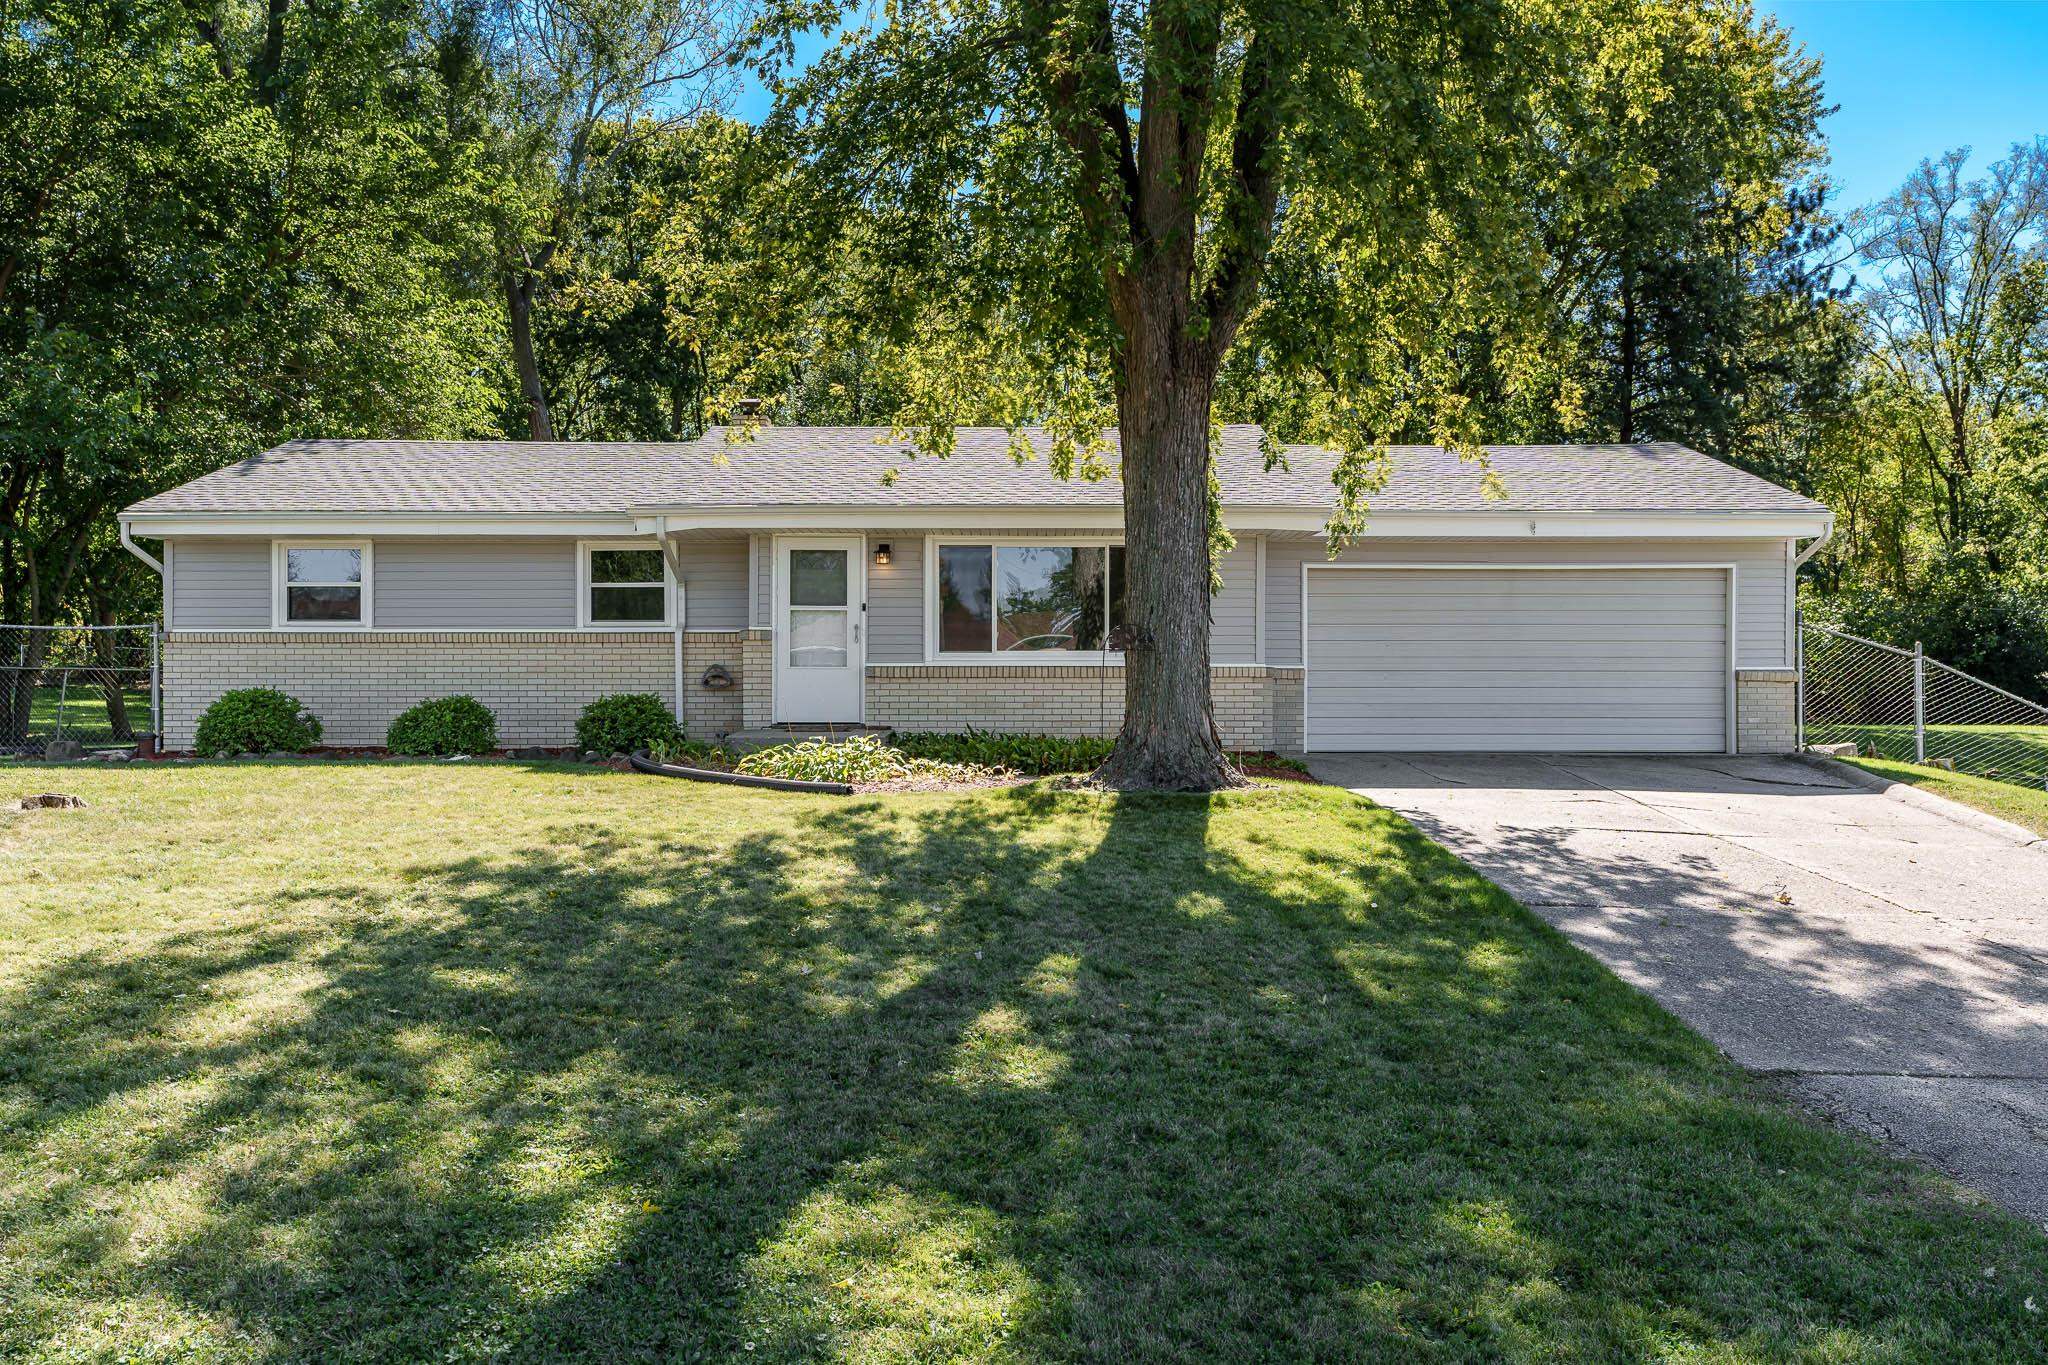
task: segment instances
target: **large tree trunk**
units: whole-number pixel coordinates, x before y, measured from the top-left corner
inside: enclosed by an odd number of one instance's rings
[[[1154,336],[1132,339],[1119,407],[1126,546],[1125,720],[1114,750],[1094,777],[1112,788],[1204,791],[1242,784],[1223,756],[1211,709],[1210,641],[1209,448],[1212,377],[1184,340]]]
[[[505,281],[509,328],[515,369],[528,411],[530,440],[548,441],[554,439],[550,413],[536,361],[531,330],[531,307],[535,281],[531,274],[516,270],[507,273]]]

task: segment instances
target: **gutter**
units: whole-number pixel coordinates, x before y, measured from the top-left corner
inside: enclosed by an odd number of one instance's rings
[[[1798,569],[1802,567],[1822,548],[1831,540],[1834,529],[1834,521],[1831,515],[1820,533],[1807,548],[1799,553],[1794,560],[1792,568],[1795,578]]]
[[[119,539],[122,546],[152,569],[160,579],[165,575],[165,567],[163,563],[139,547],[132,538],[130,523],[123,519],[119,524]]]

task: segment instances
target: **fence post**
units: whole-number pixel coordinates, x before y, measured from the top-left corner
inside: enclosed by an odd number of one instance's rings
[[[1922,643],[1916,640],[1913,652],[1914,684],[1914,728],[1915,762],[1923,765],[1926,760],[1925,729],[1925,663]]]
[[[1795,715],[1795,744],[1797,751],[1802,752],[1808,747],[1805,742],[1805,714],[1806,680],[1803,609],[1795,607],[1794,619]]]

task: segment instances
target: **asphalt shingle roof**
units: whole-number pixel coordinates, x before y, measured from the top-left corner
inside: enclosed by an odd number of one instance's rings
[[[1071,507],[1118,504],[1122,495],[1116,480],[1062,482],[1050,476],[1043,457],[1021,464],[1010,458],[1010,434],[998,428],[961,428],[952,457],[919,456],[909,443],[889,443],[882,427],[765,427],[736,444],[717,431],[688,444],[343,440],[295,440],[127,508],[134,513],[253,513],[622,514],[634,509],[797,506]],[[1489,446],[1488,461],[1508,495],[1500,501],[1484,497],[1481,468],[1438,446],[1394,446],[1388,483],[1370,500],[1374,512],[1812,512],[1824,510],[1815,502],[1678,444]],[[1289,446],[1288,469],[1266,471],[1254,426],[1230,426],[1224,429],[1217,471],[1225,504],[1323,510],[1331,505],[1332,454],[1316,446]]]

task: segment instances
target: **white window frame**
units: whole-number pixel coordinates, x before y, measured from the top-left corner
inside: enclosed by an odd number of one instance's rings
[[[1046,534],[1036,535],[990,535],[952,534],[927,538],[924,555],[924,617],[925,663],[988,667],[997,666],[1123,667],[1123,651],[1104,649],[1080,651],[1025,651],[947,652],[940,650],[939,589],[939,563],[943,546],[1031,547],[1125,547],[1124,537]]]
[[[680,590],[669,558],[658,539],[600,539],[577,541],[577,624],[579,630],[618,632],[664,632],[674,630],[679,606]],[[591,618],[590,596],[592,587],[591,552],[600,550],[651,550],[660,555],[662,565],[663,615],[659,621],[639,622],[596,621]],[[647,586],[652,584],[631,585],[616,584],[608,586]]]
[[[371,630],[373,622],[374,562],[373,541],[361,538],[305,538],[273,540],[272,545],[272,626],[274,630],[298,632],[362,632]],[[287,556],[290,551],[305,549],[353,549],[360,552],[360,584],[303,584],[299,586],[360,586],[360,610],[358,621],[293,621],[288,618],[287,597]]]

